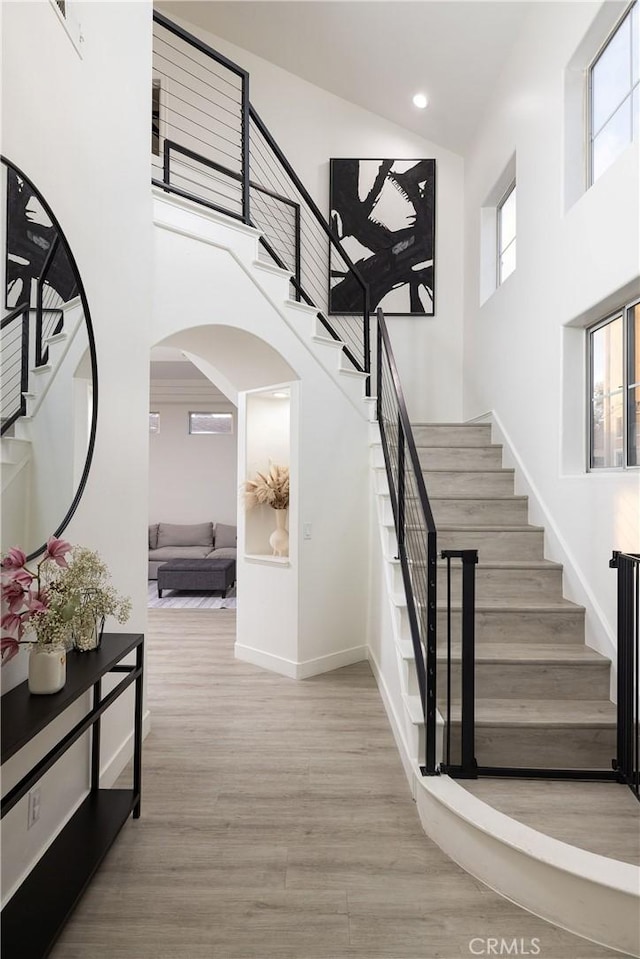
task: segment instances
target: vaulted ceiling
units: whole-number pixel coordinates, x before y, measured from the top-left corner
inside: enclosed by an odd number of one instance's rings
[[[181,0],[156,4],[169,16],[173,14],[254,53],[319,86],[457,152],[464,152],[473,138],[509,50],[536,2],[511,2],[507,0],[365,0],[356,3],[351,0],[220,0]],[[418,91],[428,94],[430,103],[426,110],[417,110],[411,98]]]

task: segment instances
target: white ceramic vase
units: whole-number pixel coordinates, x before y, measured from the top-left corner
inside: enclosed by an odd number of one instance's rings
[[[34,694],[53,694],[64,687],[66,680],[66,652],[63,646],[55,646],[50,648],[34,645],[31,650],[29,657],[28,676],[28,687],[30,692]]]
[[[287,509],[275,509],[276,519],[276,528],[270,536],[269,541],[273,551],[273,556],[288,556],[289,542],[289,535],[286,526]]]

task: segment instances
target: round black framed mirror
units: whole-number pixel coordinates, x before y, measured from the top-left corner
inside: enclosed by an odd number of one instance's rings
[[[4,286],[0,344],[0,383],[1,429],[0,482],[2,494],[0,548],[3,554],[12,546],[20,546],[31,560],[42,553],[50,535],[61,536],[81,500],[91,466],[97,429],[98,384],[95,340],[87,298],[75,259],[55,214],[32,180],[5,157],[1,157],[4,247]]]

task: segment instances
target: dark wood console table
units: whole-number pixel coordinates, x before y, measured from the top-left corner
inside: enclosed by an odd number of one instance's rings
[[[88,713],[1,799],[1,816],[5,816],[76,741],[91,728],[91,781],[89,794],[2,910],[2,959],[41,959],[48,954],[65,923],[129,815],[140,817],[141,787],[143,666],[144,637],[140,634],[105,634],[98,650],[82,653],[74,651],[67,654],[67,680],[64,688],[53,695],[30,695],[26,681],[1,697],[1,758],[3,763],[27,744],[53,720],[89,690],[93,690],[92,706]],[[135,685],[133,789],[101,789],[99,785],[100,761],[100,717],[131,684]],[[122,673],[124,677],[111,692],[103,696],[101,679],[109,672]],[[119,665],[122,659],[135,650],[135,666]]]

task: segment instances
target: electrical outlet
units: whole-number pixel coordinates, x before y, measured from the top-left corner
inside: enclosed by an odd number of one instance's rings
[[[303,526],[303,540],[311,540],[312,536],[312,523],[304,523]]]
[[[27,829],[29,829],[40,819],[41,801],[41,794],[39,786],[28,793],[28,816]]]

